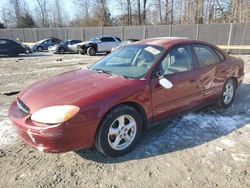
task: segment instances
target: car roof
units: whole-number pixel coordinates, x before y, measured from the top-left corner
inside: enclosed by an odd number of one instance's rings
[[[177,43],[193,41],[192,39],[181,37],[157,37],[155,38],[151,38],[142,40],[138,42],[135,43],[138,44],[143,44],[154,45],[161,46],[165,47],[172,43]]]
[[[4,38],[0,38],[0,40],[7,40],[14,41],[12,39]]]
[[[96,36],[91,38],[96,38],[107,37],[118,38],[118,37],[111,35],[99,35],[101,36]]]

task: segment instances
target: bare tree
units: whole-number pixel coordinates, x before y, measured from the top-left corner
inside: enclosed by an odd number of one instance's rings
[[[131,0],[127,0],[127,23],[128,25],[132,25],[132,11]]]
[[[137,0],[138,14],[138,24],[141,25],[141,20],[142,22],[141,17],[141,1],[139,0]],[[159,1],[160,1],[161,0],[159,0]]]
[[[48,13],[48,0],[36,0],[38,5],[39,11],[39,17],[40,15],[42,19],[40,20],[42,20],[41,23],[41,27],[47,27],[49,26]]]
[[[146,24],[146,10],[147,4],[147,0],[143,0],[143,24]]]
[[[161,2],[161,0],[158,0],[158,8],[159,12],[160,24],[162,25],[163,24],[162,15]]]
[[[52,13],[52,17],[53,21],[52,20],[52,25],[56,27],[62,27],[63,25],[63,17],[66,16],[62,14],[64,14],[64,10],[63,1],[61,0],[54,0],[54,2],[51,6]]]

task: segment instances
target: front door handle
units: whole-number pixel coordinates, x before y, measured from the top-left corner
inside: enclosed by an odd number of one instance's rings
[[[189,80],[191,82],[189,83],[193,83],[197,82],[197,79],[193,79]]]

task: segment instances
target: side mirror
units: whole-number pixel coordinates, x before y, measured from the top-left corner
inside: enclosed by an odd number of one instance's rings
[[[99,40],[98,39],[97,43],[101,43],[103,41]]]
[[[163,77],[160,77],[159,79],[159,83],[163,88],[167,89],[171,89],[173,86],[173,85],[170,81]]]

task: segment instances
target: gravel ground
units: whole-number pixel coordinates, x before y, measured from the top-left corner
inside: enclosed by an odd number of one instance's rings
[[[233,106],[227,109],[220,109],[210,106],[203,109],[166,122],[146,132],[143,139],[135,149],[127,155],[116,159],[106,158],[99,153],[95,148],[58,154],[49,154],[40,152],[24,144],[18,137],[7,116],[7,110],[16,93],[34,82],[70,70],[85,67],[103,56],[90,57],[76,54],[54,55],[47,53],[35,53],[27,56],[21,56],[16,58],[0,57],[0,178],[0,187],[101,187],[144,187],[200,187],[250,187],[250,61],[250,56],[244,56],[246,71],[246,76],[244,82],[237,92]]]

